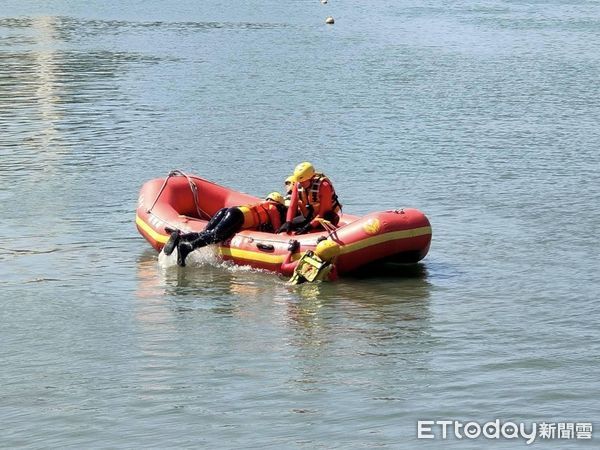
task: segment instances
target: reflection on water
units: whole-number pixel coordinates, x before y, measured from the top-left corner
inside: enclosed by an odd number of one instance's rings
[[[296,286],[288,284],[285,278],[277,274],[218,261],[209,247],[193,254],[186,269],[174,265],[176,254],[170,255],[167,263],[163,254],[158,255],[149,249],[144,252],[139,264],[150,279],[145,276],[139,280],[149,284],[145,287],[140,286],[140,297],[151,286],[153,295],[167,295],[175,298],[208,296],[212,299],[243,298],[254,300],[265,297],[271,297],[276,304],[304,303],[327,304],[341,300],[375,308],[417,301],[426,302],[431,286],[427,280],[427,270],[424,264],[405,265],[387,264],[345,277],[338,282],[306,284]]]
[[[430,353],[437,343],[431,332],[430,288],[424,268],[413,268],[410,276],[372,279],[342,279],[337,282],[291,286],[275,274],[221,264],[206,258],[190,267],[182,268],[159,264],[155,251],[147,250],[137,260],[138,278],[135,319],[142,334],[138,338],[152,365],[158,364],[167,376],[169,363],[161,354],[171,355],[169,342],[182,339],[197,341],[199,346],[192,351],[210,357],[203,360],[209,386],[226,381],[228,391],[241,398],[270,397],[276,392],[277,401],[286,405],[286,411],[307,413],[324,421],[328,414],[322,405],[329,404],[330,411],[346,414],[345,408],[360,408],[372,415],[380,406],[379,402],[402,402],[411,395],[410,386],[413,380],[424,380],[432,371]],[[148,399],[159,401],[160,379],[154,391],[144,393]],[[349,397],[348,390],[361,394]]]
[[[341,339],[351,339],[355,353],[360,356],[377,355],[381,356],[396,353],[395,346],[414,345],[429,338],[429,302],[430,288],[424,267],[402,268],[403,276],[398,276],[398,268],[391,268],[384,278],[368,279],[345,279],[332,283],[305,284],[297,286],[288,285],[284,279],[274,274],[213,262],[183,268],[159,265],[155,252],[147,250],[138,261],[137,321],[143,322],[158,321],[162,324],[197,316],[234,319],[240,327],[263,320],[271,327],[284,333],[287,344],[301,352],[309,350],[314,358],[326,355],[328,348]]]
[[[42,127],[39,145],[40,149],[45,149],[56,136],[58,134],[55,125],[61,117],[61,112],[54,106],[60,101],[56,87],[57,86],[55,60],[54,50],[52,49],[55,38],[53,22],[52,18],[46,17],[41,17],[33,20],[32,24],[32,28],[39,32],[39,40],[38,45],[42,46],[41,50],[34,54],[35,62],[35,70],[38,80],[37,84],[36,95],[38,102],[38,110],[41,114],[40,123]]]
[[[75,50],[66,46],[65,29],[69,29],[69,19],[47,16],[30,19],[4,19],[0,23],[13,32],[27,32],[32,44],[22,48],[11,44],[8,51],[0,51],[0,122],[3,132],[0,136],[0,144],[6,153],[0,161],[0,172],[9,179],[35,175],[36,180],[53,176],[68,167],[105,166],[114,164],[114,144],[123,141],[136,117],[136,112],[130,112],[126,93],[118,89],[114,81],[127,79],[127,65],[155,63],[158,59],[132,52],[112,51],[101,49]]]
[[[0,28],[6,28],[17,32],[34,27],[39,20],[52,23],[52,30],[56,37],[62,41],[80,41],[87,38],[104,35],[109,32],[111,35],[165,32],[194,33],[206,31],[225,31],[229,30],[236,31],[269,30],[290,27],[285,23],[230,22],[175,21],[177,22],[154,21],[149,22],[118,20],[95,20],[62,16],[54,17],[30,18],[0,18]],[[11,37],[25,39],[24,35],[15,33]],[[10,44],[15,44],[14,39]]]

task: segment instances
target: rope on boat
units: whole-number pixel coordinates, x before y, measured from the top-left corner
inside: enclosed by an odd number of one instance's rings
[[[191,177],[181,170],[178,169],[170,171],[163,183],[163,184],[151,206],[146,212],[150,214],[167,185],[170,178],[174,176],[184,176],[187,180],[193,195],[194,204],[199,218],[202,218],[203,215],[208,218],[211,216],[201,209],[198,203],[198,189],[196,185],[191,178]]]
[[[316,220],[319,222],[328,233],[327,238],[331,238],[335,241],[339,243],[339,240],[337,236],[337,232],[338,228],[332,223],[326,219],[318,218],[314,220]]]

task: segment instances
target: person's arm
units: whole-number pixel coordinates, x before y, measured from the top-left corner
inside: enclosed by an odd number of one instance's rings
[[[296,215],[297,214],[299,198],[298,189],[298,183],[294,183],[294,184],[286,217],[286,222],[291,222]]]
[[[297,266],[299,260],[292,261],[292,257],[295,252],[299,247],[298,241],[291,241],[287,251],[289,251],[281,266],[281,271],[284,275],[289,276],[293,274],[295,269]]]
[[[284,232],[288,233],[293,230],[294,226],[293,219],[295,217],[298,207],[299,196],[297,187],[298,183],[295,183],[292,192],[286,216],[286,220],[284,224],[277,228],[276,229],[276,233],[280,233]]]

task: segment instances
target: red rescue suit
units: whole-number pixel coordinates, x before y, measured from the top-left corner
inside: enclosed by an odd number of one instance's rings
[[[317,228],[322,224],[316,219],[326,219],[335,225],[339,222],[339,214],[341,211],[341,207],[331,181],[324,174],[316,174],[310,179],[310,183],[306,187],[299,183],[295,183],[292,193],[288,210],[286,220],[290,221],[297,215],[298,211],[305,217],[310,217],[310,221],[311,228]]]

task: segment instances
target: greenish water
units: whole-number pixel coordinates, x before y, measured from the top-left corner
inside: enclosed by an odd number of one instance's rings
[[[0,447],[59,448],[372,448],[526,448],[523,440],[417,440],[417,420],[593,422],[599,428],[600,374],[599,293],[600,169],[600,4],[591,1],[393,2],[177,2],[8,2],[0,10],[0,309]],[[400,207],[418,207],[430,217],[434,233],[430,254],[420,265],[314,286],[291,287],[275,275],[217,264],[205,254],[184,270],[162,263],[134,228],[134,211],[140,186],[176,167],[258,196],[278,188],[296,163],[308,159],[331,177],[349,214]],[[562,448],[594,447],[594,440],[554,440],[544,445]],[[327,14],[337,19],[333,27],[323,24]]]

